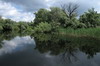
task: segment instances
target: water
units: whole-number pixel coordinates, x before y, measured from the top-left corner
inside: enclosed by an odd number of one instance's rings
[[[100,39],[95,38],[91,37],[77,37],[73,36],[59,35],[43,34],[27,35],[21,36],[23,35],[17,34],[18,35],[13,34],[9,33],[11,34],[1,35],[0,40],[0,66],[100,66]]]

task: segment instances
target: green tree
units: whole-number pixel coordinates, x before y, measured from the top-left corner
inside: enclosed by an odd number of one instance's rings
[[[59,23],[61,26],[65,26],[67,19],[66,14],[62,11],[63,10],[57,7],[51,7],[50,10],[50,15],[49,16],[50,20],[48,21],[53,22]]]
[[[10,19],[5,19],[2,23],[3,31],[12,31],[14,26],[14,21],[13,21]]]
[[[94,8],[90,9],[89,8],[88,12],[86,12],[82,15],[80,16],[79,20],[82,24],[83,23],[88,27],[95,27],[99,25],[100,23],[100,14],[96,13],[98,12],[94,10]]]
[[[35,25],[40,23],[41,22],[47,22],[48,20],[48,15],[49,11],[45,9],[39,9],[35,14],[34,12],[35,16],[34,23]]]
[[[34,29],[34,31],[39,33],[50,32],[52,28],[51,24],[50,24],[46,22],[42,22],[37,25],[36,26]]]
[[[77,11],[79,6],[76,4],[71,3],[67,4],[62,4],[61,6],[62,10],[66,15],[67,19],[65,23],[67,23],[65,25],[67,26],[65,27],[70,27],[75,29],[78,28],[85,27],[85,26],[82,22],[81,24],[77,18]]]
[[[66,14],[62,11],[63,10],[57,7],[51,7],[50,10],[45,9],[41,9],[37,12],[35,14],[35,18],[34,23],[35,25],[41,23],[39,22],[44,22],[53,23],[51,22],[61,23],[59,24],[63,26],[67,23],[65,23],[67,20]]]
[[[79,6],[76,4],[70,3],[68,4],[62,4],[61,7],[63,11],[66,15],[66,18],[67,16],[70,20],[76,17],[77,15],[77,10]]]

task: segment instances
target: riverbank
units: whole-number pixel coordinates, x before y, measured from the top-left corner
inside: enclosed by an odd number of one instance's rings
[[[100,38],[100,27],[96,27],[98,28],[86,28],[88,29],[84,28],[78,29],[74,30],[76,29],[67,28],[65,29],[66,28],[61,28],[57,31],[59,31],[59,34],[63,34],[75,36],[81,36],[79,37],[84,36],[88,36],[96,38]]]

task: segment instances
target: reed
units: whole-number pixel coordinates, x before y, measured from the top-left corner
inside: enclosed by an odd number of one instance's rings
[[[100,27],[96,27],[98,28],[89,28],[85,29],[87,28],[75,29],[77,30],[70,28],[66,28],[68,29],[62,28],[60,28],[59,31],[60,34],[63,34],[76,36],[88,36],[93,37],[100,38]]]

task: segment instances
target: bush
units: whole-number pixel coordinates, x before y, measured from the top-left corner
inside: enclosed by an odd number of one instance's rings
[[[43,22],[39,23],[35,28],[34,26],[34,31],[37,32],[42,33],[46,32],[50,32],[52,28],[51,24],[50,24],[46,22]]]
[[[30,32],[34,31],[33,30],[32,27],[28,27],[25,31]]]
[[[13,30],[13,26],[10,24],[7,24],[3,25],[3,30],[6,31],[12,31]]]
[[[4,27],[0,26],[0,31],[4,29],[2,28]]]
[[[96,13],[98,12],[94,10],[94,8],[90,9],[89,8],[88,12],[85,12],[84,14],[80,16],[79,20],[80,22],[85,24],[87,27],[87,28],[100,26],[100,14],[98,13]]]
[[[56,32],[60,26],[60,23],[58,23],[53,21],[53,22],[50,23],[52,27],[52,32]]]

